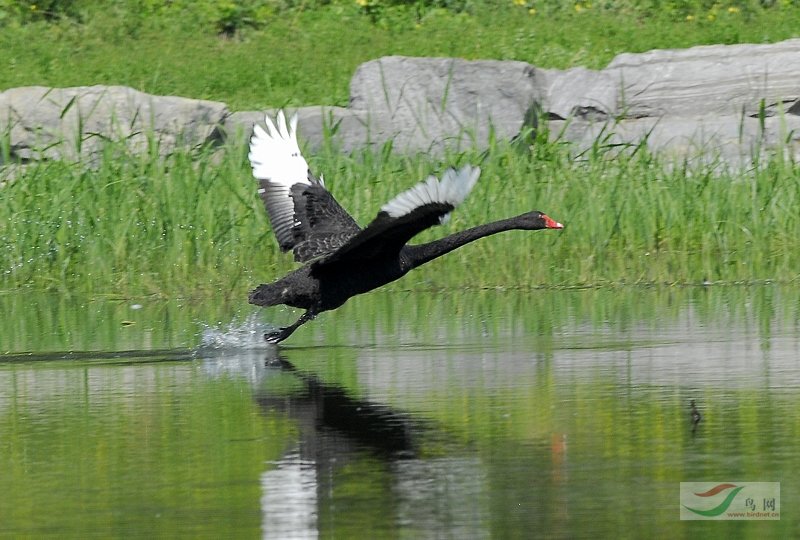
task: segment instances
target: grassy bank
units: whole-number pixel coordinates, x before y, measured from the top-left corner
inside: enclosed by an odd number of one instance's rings
[[[347,104],[349,79],[358,63],[386,54],[434,55],[525,60],[543,67],[603,66],[618,52],[713,43],[768,42],[795,36],[800,25],[800,3],[670,2],[541,3],[518,1],[406,6],[380,1],[272,6],[254,19],[240,18],[231,32],[221,30],[213,14],[187,16],[184,2],[84,1],[71,3],[52,0],[48,5],[74,5],[76,9],[44,17],[28,4],[28,11],[9,11],[21,3],[0,2],[0,89],[31,84],[53,85],[124,84],[155,94],[174,94],[225,101],[234,109],[311,104]],[[558,144],[540,141],[530,153],[499,144],[488,153],[479,185],[449,226],[422,235],[420,242],[465,227],[537,208],[568,224],[563,233],[510,233],[474,244],[403,279],[394,288],[577,286],[616,283],[699,283],[705,281],[796,280],[800,266],[800,171],[781,158],[756,164],[748,173],[714,175],[709,168],[673,166],[642,152],[612,160],[601,147],[577,160]],[[82,164],[46,163],[27,165],[16,181],[0,188],[0,288],[29,287],[124,295],[153,294],[238,294],[293,267],[288,257],[279,255],[250,177],[243,146],[156,158],[156,151],[136,157],[111,144],[97,167],[89,170]],[[310,159],[343,204],[365,225],[384,201],[427,175],[454,164],[480,161],[477,153],[445,157],[439,161],[377,153],[346,156],[330,148]],[[0,150],[8,161],[8,145],[0,136]]]
[[[715,175],[706,167],[670,166],[643,151],[613,158],[600,147],[577,160],[560,144],[538,142],[530,152],[499,144],[488,152],[479,184],[448,225],[422,234],[419,241],[435,238],[462,228],[538,208],[568,225],[564,232],[511,232],[478,242],[412,273],[392,287],[407,288],[582,286],[603,284],[696,283],[707,281],[796,280],[800,266],[800,170],[780,158],[756,164],[750,172]],[[252,285],[272,279],[293,266],[289,257],[280,254],[257,197],[242,147],[227,147],[217,153],[177,154],[165,161],[145,156],[128,156],[112,145],[96,170],[60,163],[32,164],[16,181],[1,188],[0,223],[0,288],[23,287],[125,295],[152,294],[243,294]],[[330,190],[361,224],[366,224],[389,197],[447,165],[480,161],[479,155],[453,155],[436,162],[427,157],[398,157],[385,152],[346,156],[330,148],[311,158],[312,168],[325,174]]]
[[[618,53],[718,43],[773,42],[796,36],[800,23],[800,2],[777,2],[764,9],[759,2],[716,2],[694,1],[659,3],[636,1],[583,2],[540,2],[521,0],[440,3],[450,9],[436,8],[432,1],[400,6],[386,1],[311,2],[252,13],[249,23],[241,13],[233,34],[220,33],[220,13],[207,14],[180,1],[84,0],[57,17],[34,16],[45,4],[18,20],[9,15],[0,19],[0,89],[29,85],[68,86],[117,83],[155,94],[178,95],[224,101],[234,110],[291,105],[347,105],[349,83],[356,66],[381,55],[446,56],[522,60],[547,68],[565,68],[580,65],[600,69]],[[209,4],[220,6],[227,3],[198,1],[196,5]],[[254,4],[237,0],[230,5]],[[52,0],[49,4],[68,4]]]

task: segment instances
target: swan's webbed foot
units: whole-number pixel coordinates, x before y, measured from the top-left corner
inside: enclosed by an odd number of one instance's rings
[[[276,344],[286,339],[300,326],[316,317],[316,313],[308,309],[295,323],[287,327],[279,328],[278,330],[266,333],[264,337],[267,342],[272,344]]]
[[[279,329],[275,331],[269,332],[264,334],[264,338],[267,343],[276,344],[284,340],[290,336],[293,331],[292,327],[285,327]]]

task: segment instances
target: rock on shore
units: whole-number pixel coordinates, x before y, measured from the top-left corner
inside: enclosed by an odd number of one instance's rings
[[[623,147],[644,142],[653,150],[681,159],[717,159],[734,166],[746,165],[757,154],[779,150],[800,159],[800,38],[773,44],[718,45],[618,55],[603,71],[580,68],[565,70],[542,69],[524,62],[441,58],[384,57],[359,65],[351,81],[348,107],[315,106],[299,108],[301,137],[313,151],[329,139],[345,152],[367,147],[381,147],[391,140],[393,151],[406,153],[455,151],[472,147],[486,148],[491,137],[510,140],[547,126],[550,136],[570,141],[578,152],[598,142]],[[134,151],[154,150],[165,156],[179,147],[220,143],[227,137],[246,136],[267,111],[232,111],[223,103],[170,96],[153,96],[122,86],[89,86],[68,88],[24,87],[0,91],[0,133],[6,132],[12,161],[26,162],[44,159],[97,160],[106,140],[125,140]]]

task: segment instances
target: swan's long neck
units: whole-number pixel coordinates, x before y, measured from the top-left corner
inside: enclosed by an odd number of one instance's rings
[[[478,226],[461,231],[435,241],[423,244],[406,246],[405,253],[413,268],[424,264],[478,239],[502,232],[521,228],[515,218],[510,218]]]

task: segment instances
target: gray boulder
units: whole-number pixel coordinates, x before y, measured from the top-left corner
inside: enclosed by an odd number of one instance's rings
[[[481,60],[477,61],[449,58],[416,58],[393,56],[370,61],[358,67],[350,86],[350,110],[368,112],[389,130],[383,134],[393,139],[395,148],[402,152],[423,152],[486,146],[492,131],[500,139],[511,139],[522,131],[533,110],[546,94],[546,72],[522,62]]]
[[[491,138],[510,140],[537,127],[539,120],[550,120],[550,132],[575,143],[578,153],[599,141],[625,149],[646,139],[649,149],[683,159],[703,155],[734,165],[744,163],[766,151],[782,151],[798,157],[800,122],[800,38],[769,45],[705,46],[682,50],[661,50],[617,56],[605,70],[543,70],[523,62],[437,58],[385,57],[360,65],[352,79],[350,107],[303,107],[295,110],[300,118],[300,138],[311,152],[328,143],[345,152],[391,144],[400,153],[430,152],[434,154],[471,148],[486,149]],[[242,142],[269,111],[229,112],[223,103],[175,97],[153,96],[125,87],[94,86],[57,89],[34,87],[13,89],[0,93],[0,134],[10,139],[12,157],[20,162],[42,159],[95,160],[108,140],[124,140],[133,151],[143,151],[154,140],[163,156],[178,147],[194,147],[227,137]]]
[[[547,113],[549,118],[562,120],[572,118],[576,118],[584,120],[604,120],[615,117],[618,113],[619,88],[613,77],[608,73],[579,67],[563,71],[549,71],[546,99],[542,105],[543,110]]]
[[[748,167],[756,159],[764,157],[767,152],[781,151],[788,156],[800,161],[800,116],[789,115],[765,118],[763,123],[758,119],[740,115],[719,116],[715,114],[695,117],[671,117],[630,119],[617,122],[589,122],[577,120],[569,122],[551,122],[551,136],[573,143],[576,154],[584,153],[595,146],[614,151],[628,151],[643,143],[650,151],[672,160],[721,165],[735,169]]]
[[[27,87],[11,89],[0,93],[0,131],[8,131],[13,157],[23,161],[38,159],[95,159],[107,140],[125,141],[135,151],[141,151],[148,147],[148,140],[155,140],[162,155],[169,153],[180,146],[194,147],[214,140],[219,136],[217,129],[228,112],[226,105],[222,103],[178,97],[149,95],[127,87],[115,86],[91,86],[66,88]]]
[[[378,114],[339,107],[312,106],[294,109],[288,108],[284,110],[288,118],[297,113],[299,138],[310,151],[318,151],[327,141],[339,150],[348,153],[360,149],[380,147],[390,139],[391,126],[387,119]],[[225,119],[224,130],[227,137],[249,137],[255,124],[264,125],[264,118],[266,114],[274,119],[279,109],[269,109],[262,111],[245,111],[232,113]]]
[[[668,158],[721,164],[736,168],[746,167],[766,154],[777,151],[800,159],[800,38],[768,45],[701,46],[683,50],[657,50],[644,53],[619,55],[601,72],[579,71],[569,78],[571,70],[554,75],[549,93],[551,118],[569,118],[568,122],[553,121],[550,125],[551,136],[574,143],[579,154],[596,145],[624,151],[644,142],[650,150]],[[580,113],[589,96],[600,96],[594,101],[607,104],[616,98],[616,108],[608,106],[589,115]]]
[[[627,53],[618,55],[604,71],[619,85],[620,97],[619,109],[628,117],[717,115],[757,114],[763,100],[765,106],[770,107],[780,103],[793,103],[800,97],[800,38],[779,43],[758,45],[751,44],[699,46],[681,50],[657,50],[635,54]]]

